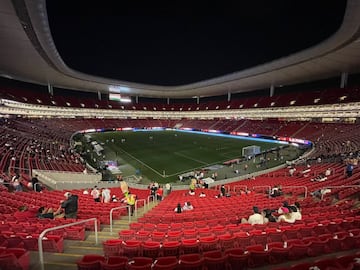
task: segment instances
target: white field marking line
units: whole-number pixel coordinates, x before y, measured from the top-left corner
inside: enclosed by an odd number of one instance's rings
[[[185,158],[191,160],[192,160],[205,165],[205,164],[209,164],[205,162],[197,159],[195,159],[191,157],[184,154],[182,154],[178,152],[174,152],[174,154]]]
[[[145,163],[140,160],[136,158],[132,155],[123,149],[119,147],[119,149],[129,156],[143,165],[148,168],[161,177],[163,177],[164,178],[163,174],[160,173]]]
[[[183,171],[178,172],[174,174],[168,175],[166,175],[166,177],[170,177],[183,174],[184,173],[196,170],[196,169],[203,168],[201,167],[193,167],[195,168],[191,168]],[[229,160],[229,158],[222,160],[211,163],[207,163],[203,165],[206,165],[208,167],[214,165],[216,165],[220,163],[222,164],[224,162]]]

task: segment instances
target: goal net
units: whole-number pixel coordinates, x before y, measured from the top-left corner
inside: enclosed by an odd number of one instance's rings
[[[256,155],[261,153],[260,146],[252,145],[253,146],[249,146],[242,148],[242,156],[247,158],[251,157],[256,156]]]

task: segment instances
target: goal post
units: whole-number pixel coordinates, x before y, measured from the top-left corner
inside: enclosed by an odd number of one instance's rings
[[[261,151],[260,146],[254,145],[250,146],[244,147],[242,149],[242,156],[247,158],[256,156],[257,155],[261,153]]]

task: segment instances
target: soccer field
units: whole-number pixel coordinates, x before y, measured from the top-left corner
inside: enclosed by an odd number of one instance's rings
[[[97,133],[91,134],[92,138],[103,144],[105,156],[109,156],[112,152],[115,156],[120,158],[140,172],[149,179],[159,180],[164,179],[173,181],[177,179],[178,175],[187,172],[217,164],[221,164],[225,161],[241,157],[243,147],[251,145],[256,145],[260,146],[262,151],[278,146],[278,144],[267,142],[248,140],[241,138],[235,138],[227,136],[215,136],[211,134],[204,134],[176,131],[134,131],[127,132],[123,131],[121,132],[113,132]]]

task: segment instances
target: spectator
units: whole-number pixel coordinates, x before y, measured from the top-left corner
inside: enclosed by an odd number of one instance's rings
[[[289,203],[286,201],[284,201],[282,206],[279,208],[277,212],[279,213],[277,214],[281,214],[279,215],[283,214],[283,209],[286,208],[290,211],[289,207]]]
[[[130,205],[130,213],[132,217],[133,215],[135,210],[136,196],[137,195],[130,193],[132,192],[128,192],[125,196],[126,198],[126,202],[129,207]]]
[[[61,202],[61,208],[63,208],[65,213],[65,218],[71,218],[75,219],[77,218],[78,206],[78,197],[77,195],[73,195],[69,192],[67,192],[63,195],[66,197],[66,200]]]
[[[105,187],[102,191],[101,197],[103,202],[105,203],[109,203],[111,199],[111,193],[110,189],[106,187],[106,189]]]
[[[278,222],[282,222],[293,223],[296,221],[289,209],[290,208],[285,207],[281,207],[282,213],[278,218]]]
[[[204,192],[201,192],[199,196],[200,197],[202,198],[207,196],[206,195]]]
[[[15,179],[13,183],[13,186],[15,190],[15,192],[22,192],[23,190],[22,185],[19,181],[18,179]]]
[[[158,201],[162,201],[163,195],[163,189],[161,185],[160,184],[158,190],[157,188],[156,196]]]
[[[40,218],[50,218],[48,219],[60,218],[64,217],[64,214],[61,213],[61,207],[58,208],[57,211],[54,212],[52,208],[46,208],[43,206],[39,208],[38,211],[37,217]]]
[[[225,196],[226,194],[226,190],[224,185],[221,185],[220,191],[221,195],[221,196]]]
[[[349,162],[347,165],[346,169],[346,173],[347,177],[351,177],[353,172],[353,164]]]
[[[182,213],[182,208],[180,203],[178,203],[176,208],[174,210],[175,213]]]
[[[291,214],[293,219],[294,218],[296,222],[296,220],[300,220],[302,219],[302,215],[300,211],[300,204],[297,202],[295,202],[295,204],[290,206],[292,211]]]
[[[41,190],[41,187],[39,183],[38,176],[37,174],[33,176],[31,180],[33,190],[34,190],[38,192],[42,191]]]
[[[276,217],[272,214],[273,212],[273,210],[268,209],[264,209],[263,212],[264,217],[264,221],[265,223],[272,222],[277,222],[277,221]]]
[[[92,193],[90,193],[93,198],[95,202],[100,202],[100,192],[97,187],[98,186],[94,186],[94,187],[91,192]]]
[[[184,211],[190,211],[194,209],[194,208],[191,204],[190,202],[185,202],[185,203],[182,209]]]
[[[264,217],[260,212],[259,208],[257,206],[253,206],[253,212],[254,212],[253,214],[249,216],[248,221],[248,223],[252,225],[257,224],[264,224]]]

